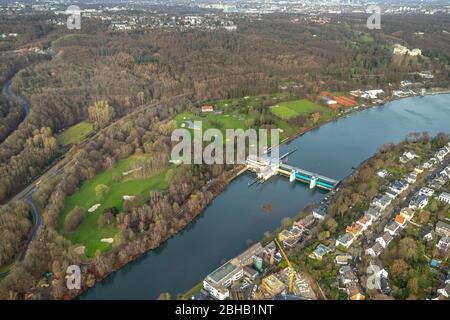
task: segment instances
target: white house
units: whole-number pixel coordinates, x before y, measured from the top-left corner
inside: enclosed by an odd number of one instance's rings
[[[450,237],[447,236],[443,236],[436,245],[439,249],[444,250],[446,250],[450,248]]]
[[[438,291],[436,292],[442,295],[447,298],[449,298],[450,296],[450,284],[447,284],[446,287],[436,290]]]
[[[400,225],[394,221],[390,224],[386,226],[385,225],[384,232],[388,232],[392,236],[396,235],[396,234],[399,230],[400,229]]]
[[[414,209],[422,209],[426,207],[428,203],[429,199],[427,196],[422,195],[418,195],[415,197],[410,201],[409,208]]]
[[[430,197],[434,194],[434,190],[430,188],[426,187],[422,187],[419,192],[419,195],[423,195],[429,197]]]
[[[243,276],[243,268],[236,266],[229,261],[223,265],[215,270],[207,276],[203,282],[203,286],[205,290],[209,292],[213,297],[219,300],[225,300],[229,295],[229,291],[227,287],[231,286],[232,283],[242,278]]]
[[[382,247],[380,243],[376,242],[372,247],[366,250],[366,253],[373,257],[378,257],[380,255],[384,248]]]
[[[387,195],[384,195],[380,198],[378,198],[373,201],[373,204],[377,206],[382,210],[384,210],[391,204],[392,200],[392,198]]]
[[[408,183],[412,183],[411,184],[416,182],[417,180],[417,174],[413,172],[409,174],[406,179]]]
[[[393,239],[393,237],[389,232],[385,232],[383,235],[383,236],[377,238],[376,241],[376,242],[380,243],[380,245],[384,248],[386,248]]]
[[[388,172],[386,170],[382,170],[382,171],[377,172],[377,174],[380,178],[384,178],[388,176]]]
[[[354,241],[354,237],[353,235],[349,233],[345,233],[338,238],[335,243],[336,247],[341,246],[342,246],[345,248],[349,248],[352,244]]]
[[[438,200],[449,204],[450,204],[450,194],[445,192],[443,192],[439,195]]]
[[[313,211],[313,217],[319,220],[324,220],[326,216],[327,212],[327,208],[325,206],[321,206],[317,208],[316,207]]]

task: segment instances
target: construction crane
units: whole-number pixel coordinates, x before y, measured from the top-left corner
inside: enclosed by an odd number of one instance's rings
[[[293,293],[293,285],[294,279],[296,276],[296,272],[294,268],[277,239],[274,239],[274,241],[278,247],[283,257],[286,261],[288,265],[290,272],[289,276],[289,280],[288,293],[291,294]]]

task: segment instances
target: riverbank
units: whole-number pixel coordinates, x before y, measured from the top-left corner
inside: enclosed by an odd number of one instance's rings
[[[172,236],[167,238],[167,239],[171,239],[176,236],[177,240],[176,240],[170,241],[168,242],[172,243],[175,241],[178,243],[178,238],[184,238],[184,232],[181,232],[184,230],[180,230],[181,233],[183,233],[183,236],[177,234],[173,234]],[[267,189],[271,189],[271,187],[270,185],[274,186],[273,183],[272,183],[264,186],[263,188]],[[302,162],[303,162],[308,159],[303,157],[305,156],[304,152],[302,155]],[[158,294],[156,294],[156,297],[159,293],[167,291],[167,290],[162,289],[158,291]],[[320,194],[320,197],[317,193],[317,195],[312,194],[310,195],[315,197],[314,198],[322,197]],[[243,184],[240,182],[244,179],[242,179],[240,178],[237,183],[238,185]],[[153,257],[154,255],[155,254],[151,253],[146,256],[148,257]],[[216,210],[217,209],[209,208],[206,211]],[[262,232],[260,231],[259,235],[261,235],[263,233],[264,229],[263,228]],[[160,251],[162,250],[166,250],[168,249],[161,249],[161,250],[157,250],[157,252],[162,252]],[[107,283],[106,281],[106,286],[110,286],[107,284],[111,282],[109,280]],[[279,221],[277,223],[278,226],[280,220],[277,220],[282,218],[279,218],[275,220]],[[189,223],[185,226],[190,225],[191,225],[191,228],[193,228],[191,223]],[[154,249],[158,246],[154,246],[149,249]],[[239,204],[238,207],[242,207],[243,203],[241,204]],[[247,190],[247,184],[246,182],[244,183],[246,187],[245,187]],[[181,290],[177,292],[179,293],[180,292],[184,292],[184,290]],[[214,215],[218,214],[220,214],[216,211]],[[214,259],[212,256],[208,258],[210,259]],[[110,275],[115,272],[110,272],[109,275]],[[307,196],[310,194],[308,193],[304,195]],[[400,136],[404,137],[404,133]],[[258,229],[254,229],[252,233]],[[186,289],[186,290],[193,285],[193,284],[187,288]],[[211,220],[208,217],[207,221]],[[206,269],[209,267],[205,266],[205,270]],[[122,277],[119,275],[115,276],[118,277]],[[279,197],[281,201],[281,199],[284,197]],[[310,203],[310,201],[309,201],[306,203],[304,204]],[[346,123],[349,120],[345,120]],[[345,174],[346,177],[349,174]],[[217,204],[213,207],[215,208],[217,205]],[[216,220],[218,219],[216,218],[212,218]],[[244,234],[242,237],[246,237]],[[148,258],[142,258],[145,260]],[[114,268],[116,270],[120,268]],[[155,288],[159,286],[155,285]],[[254,192],[255,191],[252,191],[252,195]],[[311,129],[309,131],[313,130],[315,129]],[[220,251],[220,249],[216,249],[219,251]],[[219,254],[221,253],[217,253],[215,255]],[[137,258],[133,259],[134,260],[138,259]],[[388,110],[386,109],[381,109],[384,110]],[[251,237],[249,234],[248,237]],[[153,261],[153,258],[150,259]],[[212,213],[208,213],[209,215]],[[202,219],[202,221],[204,220],[206,219]],[[159,269],[159,265],[158,263],[158,267]],[[202,272],[206,272],[208,271],[204,271]],[[257,237],[260,238],[261,236]],[[331,174],[331,175],[335,176],[332,174]],[[248,178],[245,178],[244,180],[246,179]],[[171,249],[170,253],[172,251]],[[211,268],[207,269],[210,270],[210,269]],[[174,280],[170,281],[173,282],[173,281]],[[285,183],[284,181],[283,184]],[[238,209],[241,210],[243,209]],[[226,218],[225,216],[224,219]],[[92,295],[87,295],[90,296]],[[360,111],[362,111],[361,109]],[[336,123],[338,123],[337,121]],[[329,127],[328,125],[327,127]],[[288,143],[287,141],[286,143]],[[222,196],[221,198],[223,198]],[[207,207],[209,207],[208,205]],[[235,208],[234,210],[236,210]],[[272,217],[271,219],[273,219]],[[193,220],[195,220],[194,218]],[[264,220],[266,220],[265,218]],[[225,254],[224,252],[223,254]],[[198,280],[200,280],[199,278]],[[295,159],[295,156],[294,157]],[[302,197],[303,199],[303,196]],[[250,203],[249,204],[250,206]]]

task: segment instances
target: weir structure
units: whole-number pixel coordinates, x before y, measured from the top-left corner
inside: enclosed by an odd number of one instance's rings
[[[277,159],[272,158],[265,156],[249,156],[246,161],[247,169],[256,173],[257,178],[248,185],[250,186],[256,183],[263,183],[272,177],[278,174],[288,177],[290,182],[298,181],[309,184],[310,189],[318,188],[326,191],[330,191],[336,188],[339,183],[339,181],[325,176],[283,163],[283,159],[293,152],[289,152]]]

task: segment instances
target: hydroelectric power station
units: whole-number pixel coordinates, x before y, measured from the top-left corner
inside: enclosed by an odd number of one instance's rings
[[[279,174],[288,177],[290,182],[298,181],[309,184],[310,189],[318,188],[327,191],[333,190],[339,183],[339,181],[325,176],[283,163],[283,159],[293,152],[289,152],[277,159],[271,158],[267,156],[262,156],[250,155],[246,161],[247,169],[257,174],[257,177],[250,185],[257,183],[263,183],[275,175]]]

